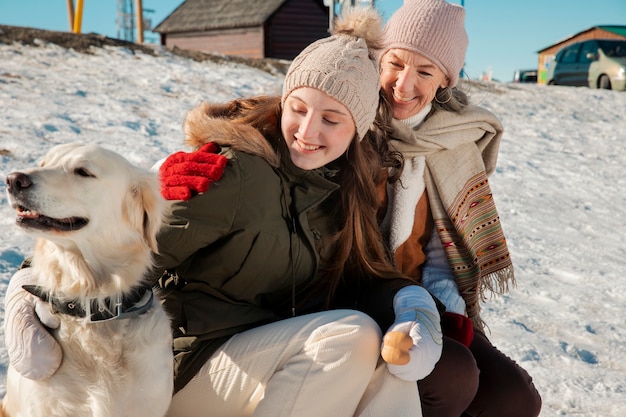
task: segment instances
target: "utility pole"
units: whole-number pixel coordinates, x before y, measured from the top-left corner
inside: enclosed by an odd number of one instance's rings
[[[73,33],[74,27],[74,23],[75,15],[74,4],[73,0],[67,0],[68,15],[69,23],[69,28]]]
[[[82,21],[83,10],[83,6],[84,0],[77,0],[76,8],[74,16],[73,31],[75,33],[81,33]]]
[[[465,61],[464,63],[460,73],[460,77],[463,78],[463,77],[466,73],[464,67],[465,69]],[[463,8],[465,7],[464,2],[464,0],[461,0],[461,5]]]
[[[142,0],[136,0],[136,8],[137,12],[136,15],[137,37],[137,43],[142,44],[143,44],[144,40],[144,32],[143,11]]]

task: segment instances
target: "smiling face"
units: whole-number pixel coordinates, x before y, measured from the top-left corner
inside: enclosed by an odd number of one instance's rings
[[[386,97],[393,109],[393,118],[398,119],[405,119],[418,113],[428,104],[432,102],[438,89],[447,87],[449,83],[445,74],[429,59],[417,53],[402,49],[391,49],[381,58],[381,86]]]
[[[298,167],[305,170],[310,170],[322,167],[340,157],[348,148],[351,142],[355,139],[356,129],[355,123],[348,108],[322,91],[309,87],[303,87],[295,90],[285,99],[281,119],[282,133],[288,146],[292,161]]]

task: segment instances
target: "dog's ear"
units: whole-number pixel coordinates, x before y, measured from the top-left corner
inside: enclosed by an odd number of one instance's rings
[[[154,253],[158,253],[156,236],[161,227],[164,216],[165,205],[165,201],[161,195],[159,189],[158,179],[154,173],[143,172],[139,172],[135,174],[133,183],[129,192],[129,198],[126,199],[125,211],[128,218],[134,228],[141,232],[146,242]]]

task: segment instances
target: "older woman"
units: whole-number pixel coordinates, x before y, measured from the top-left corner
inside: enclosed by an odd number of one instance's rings
[[[468,103],[467,96],[456,88],[464,62],[468,39],[464,26],[465,9],[442,0],[408,0],[391,16],[385,27],[380,55],[380,72],[381,86],[393,109],[394,127],[392,146],[404,155],[405,165],[400,181],[389,187],[387,212],[382,226],[400,271],[417,279],[446,306],[443,317],[444,335],[444,346],[442,357],[431,374],[418,382],[424,416],[538,416],[541,406],[541,399],[526,371],[492,345],[484,333],[479,302],[488,290],[501,293],[514,283],[513,268],[487,178],[495,169],[502,128],[497,118],[490,112]]]

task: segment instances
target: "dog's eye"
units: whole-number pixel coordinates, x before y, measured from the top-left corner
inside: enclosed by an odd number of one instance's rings
[[[95,177],[92,173],[85,168],[79,167],[74,170],[74,174],[75,174],[82,177]]]

